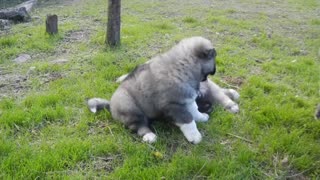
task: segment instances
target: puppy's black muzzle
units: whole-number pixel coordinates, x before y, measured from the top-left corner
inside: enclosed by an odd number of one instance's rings
[[[213,75],[216,73],[216,68],[215,65],[213,71],[208,74]]]
[[[206,74],[202,80],[202,82],[207,80],[207,79],[209,75],[214,75],[216,72],[216,67],[214,67],[213,71],[209,72],[211,73]]]

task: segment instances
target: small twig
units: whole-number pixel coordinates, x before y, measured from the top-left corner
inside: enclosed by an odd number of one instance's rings
[[[249,143],[253,143],[254,142],[243,137],[229,133],[226,134],[237,138],[247,142]]]
[[[237,86],[232,85],[227,83],[222,80],[220,80],[220,82],[228,86],[236,89],[238,90],[241,89]]]
[[[66,174],[71,172],[75,172],[71,170],[65,170],[63,171],[53,171],[45,172],[46,175],[55,174]]]
[[[194,176],[192,179],[195,179],[205,166],[207,163],[206,161],[203,165]]]
[[[299,173],[293,175],[287,176],[285,177],[288,178],[293,178],[299,176],[312,169],[313,167],[310,168],[305,170]]]
[[[114,137],[114,135],[110,127],[108,125],[107,127],[109,130],[111,135]]]
[[[261,171],[264,175],[268,177],[273,177],[271,175],[263,171]]]
[[[155,147],[148,143],[144,143],[147,145],[153,150],[156,151],[158,151]]]

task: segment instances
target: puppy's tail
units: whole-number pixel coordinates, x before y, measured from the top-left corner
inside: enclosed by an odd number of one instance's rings
[[[110,105],[109,101],[101,98],[90,98],[92,99],[87,99],[87,104],[90,111],[94,113],[103,109],[107,109],[110,113]]]

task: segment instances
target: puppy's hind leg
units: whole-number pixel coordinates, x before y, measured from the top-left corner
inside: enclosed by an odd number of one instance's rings
[[[157,137],[156,136],[152,131],[150,128],[149,124],[149,120],[136,104],[126,91],[125,91],[120,90],[115,92],[111,100],[111,108],[110,106],[111,113],[113,118],[118,120],[125,124],[126,127],[135,132],[140,136],[142,136],[144,142],[153,143],[155,142]]]
[[[140,136],[142,137],[143,141],[149,143],[153,143],[156,141],[157,137],[152,131],[149,126],[149,124],[148,120],[144,115],[133,113],[126,113],[126,115],[122,115],[121,119],[129,129],[135,132]]]
[[[151,130],[149,126],[149,123],[146,117],[144,116],[138,116],[134,117],[130,117],[131,119],[130,124],[129,122],[128,126],[131,130],[136,131],[139,136],[142,136],[144,142],[150,143],[154,143],[155,142],[157,137]],[[136,118],[136,121],[133,119]]]

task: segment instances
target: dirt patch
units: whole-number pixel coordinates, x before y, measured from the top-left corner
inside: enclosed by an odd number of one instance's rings
[[[104,156],[92,157],[87,161],[82,161],[77,164],[76,165],[74,169],[59,171],[53,171],[45,172],[47,178],[48,177],[54,177],[56,178],[60,176],[62,177],[66,175],[72,176],[74,174],[78,174],[80,171],[84,176],[88,172],[93,170],[95,172],[95,176],[90,175],[91,179],[94,177],[96,177],[92,179],[96,179],[98,177],[106,177],[106,175],[110,174],[115,168],[122,164],[123,164],[123,158],[121,154],[108,154]]]
[[[86,171],[89,169],[93,169],[98,172],[102,174],[107,174],[111,173],[114,169],[123,163],[123,158],[121,154],[108,154],[104,156],[94,157],[92,157],[89,161],[85,162],[80,162],[77,167],[82,171]]]
[[[264,71],[260,68],[262,67],[256,66],[252,67],[250,70],[250,74],[257,75],[261,75],[263,72]]]
[[[73,30],[66,32],[64,38],[55,49],[54,53],[52,54],[55,59],[56,59],[59,57],[63,57],[68,58],[70,55],[79,53],[78,52],[78,49],[72,48],[76,45],[80,43],[84,43],[89,41],[92,30],[88,29],[83,29],[79,30]]]
[[[53,72],[51,73],[47,73],[43,75],[40,76],[40,77],[41,84],[50,83],[48,82],[54,81],[60,79],[61,79],[65,76],[62,74],[57,72]]]
[[[88,123],[89,128],[90,127],[88,131],[88,134],[91,135],[101,134],[105,133],[105,129],[107,128],[108,130],[108,125],[106,121],[99,121],[92,123]],[[111,131],[109,128],[110,132],[111,134]]]
[[[23,95],[31,89],[31,86],[34,79],[32,75],[28,73],[24,75],[16,72],[10,72],[3,69],[0,69],[0,99],[2,99],[8,97],[17,96],[21,96]],[[62,78],[66,75],[56,72],[50,72],[52,73],[47,73],[42,75],[38,75],[34,78],[39,78],[40,84],[45,84]]]
[[[274,179],[279,179],[298,180],[307,180],[312,179],[306,176],[304,175],[306,174],[312,169],[310,168],[300,172],[293,168],[291,164],[291,160],[289,156],[285,155],[281,157],[282,156],[278,153],[277,153],[273,155],[272,163],[273,161],[273,167],[271,171],[266,172],[262,171],[266,176],[271,178]]]
[[[27,90],[30,89],[30,84],[29,86],[28,78],[25,76],[20,74],[10,73],[6,73],[2,71],[0,71],[0,99],[5,98],[12,94],[16,95],[20,95]]]
[[[226,77],[222,77],[223,81],[230,85],[238,87],[242,87],[240,86],[244,83],[244,79],[243,77],[239,77],[225,76]]]
[[[91,31],[83,29],[85,30],[75,30],[70,31],[65,34],[64,42],[71,42],[69,43],[80,42],[85,41],[89,39],[90,32]]]

